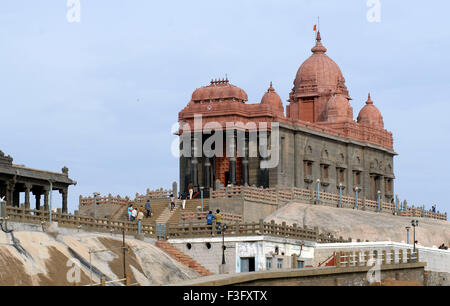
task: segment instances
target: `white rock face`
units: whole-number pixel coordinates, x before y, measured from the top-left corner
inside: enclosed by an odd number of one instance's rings
[[[348,209],[297,203],[290,203],[270,216],[266,218],[265,222],[273,220],[277,223],[285,222],[290,225],[295,223],[299,226],[318,227],[321,233],[331,233],[336,237],[341,236],[346,239],[350,237],[355,240],[357,239],[373,241],[383,241],[406,242],[407,236],[406,226],[411,226],[410,222],[413,218],[395,216],[383,213],[368,212]],[[416,229],[416,239],[420,245],[431,247],[437,247],[444,243],[448,246],[450,242],[450,222],[425,218],[414,218],[419,220],[419,225]],[[411,227],[410,234],[410,244],[413,240],[413,230]]]
[[[99,283],[101,275],[105,275],[109,280],[115,280],[123,278],[123,268],[122,237],[118,235],[91,233],[64,232],[59,234],[55,232],[49,234],[36,231],[13,231],[14,236],[19,242],[20,247],[16,248],[13,243],[11,235],[0,231],[0,285],[74,285],[72,278],[76,275],[72,258],[84,262],[78,270],[80,275],[80,280],[76,285],[86,285],[90,284],[89,250],[101,251],[91,255],[91,261],[93,268],[93,283]],[[148,240],[146,242],[126,237],[126,243],[130,250],[126,252],[126,269],[130,276],[133,283],[141,285],[161,285],[200,277],[197,273],[176,261],[154,245],[154,241]]]

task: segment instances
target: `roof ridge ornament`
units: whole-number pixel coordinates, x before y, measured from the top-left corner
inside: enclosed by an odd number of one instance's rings
[[[327,52],[327,49],[322,45],[321,40],[321,36],[320,31],[317,31],[316,41],[316,45],[310,50],[315,54],[323,54]]]
[[[369,92],[368,96],[368,100],[366,102],[367,105],[369,105],[373,104],[373,102],[371,98],[371,94]]]

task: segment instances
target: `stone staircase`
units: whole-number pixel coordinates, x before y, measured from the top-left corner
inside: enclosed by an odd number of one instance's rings
[[[181,205],[181,200],[179,204],[177,202],[177,210],[174,210],[171,216],[168,220],[169,225],[170,224],[175,225],[179,224],[182,211],[183,212],[196,212],[199,207],[200,209],[201,205],[201,199],[195,199],[191,200],[186,200],[185,210],[182,210]],[[203,205],[204,211],[208,211],[209,209],[209,200],[210,199],[206,198],[203,201]]]
[[[156,242],[156,246],[158,247],[168,254],[177,261],[186,266],[190,268],[198,273],[202,276],[206,276],[214,274],[208,270],[198,263],[193,259],[187,255],[182,252],[178,249],[166,241],[159,240]]]
[[[172,211],[168,205],[160,214],[156,220],[156,223],[159,224],[166,224],[177,211],[178,210],[181,208],[181,202],[180,200],[176,200],[174,209]]]
[[[144,218],[143,222],[144,224],[151,223],[155,222],[166,209],[170,204],[170,200],[166,199],[154,199],[156,200],[151,200],[151,207],[153,214],[153,216],[149,218]],[[118,220],[127,220],[128,218],[128,214],[127,212],[128,206],[126,206],[116,214],[115,219]],[[136,206],[143,207],[144,207],[145,203],[144,204],[138,205]]]

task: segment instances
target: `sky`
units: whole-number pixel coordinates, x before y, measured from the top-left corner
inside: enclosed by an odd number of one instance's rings
[[[394,150],[399,154],[394,160],[395,193],[412,205],[437,205],[438,210],[450,212],[447,189],[450,185],[448,154],[450,147],[449,93],[450,75],[450,39],[449,1],[379,1],[353,0],[346,1],[324,0],[155,1],[133,0],[79,0],[79,11],[75,11],[74,0],[1,0],[0,7],[0,149],[14,158],[14,163],[34,168],[60,172],[62,167],[67,166],[71,178],[77,181],[77,185],[69,189],[69,211],[77,209],[79,195],[88,196],[95,192],[134,197],[137,192],[144,193],[146,189],[170,188],[173,181],[178,181],[178,161],[171,153],[171,144],[175,139],[170,130],[177,121],[178,112],[186,106],[195,89],[209,84],[211,79],[228,77],[231,83],[244,89],[249,97],[249,103],[259,103],[271,81],[286,105],[296,73],[302,62],[310,56],[314,41],[313,27],[319,16],[322,42],[328,49],[327,53],[341,68],[352,99],[355,120],[369,93],[383,115],[386,128],[394,134]],[[61,196],[54,192],[55,204]]]

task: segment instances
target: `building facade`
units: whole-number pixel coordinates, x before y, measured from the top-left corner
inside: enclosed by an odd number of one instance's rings
[[[50,190],[56,190],[60,192],[62,197],[61,209],[63,213],[68,213],[68,189],[70,185],[74,185],[77,183],[68,177],[69,168],[64,167],[61,173],[39,170],[25,167],[25,166],[13,164],[13,158],[6,155],[0,150],[0,198],[4,198],[8,206],[20,207],[20,195],[24,192],[24,206],[28,209],[32,209],[31,205],[33,201],[37,210],[49,210],[49,198]],[[34,195],[34,201],[31,200]]]
[[[245,91],[231,84],[228,79],[211,81],[210,85],[195,90],[189,103],[179,114],[181,148],[180,167],[180,191],[187,191],[188,185],[192,184],[196,192],[202,187],[207,190],[225,185],[247,185],[268,188],[279,186],[297,187],[306,189],[319,188],[327,192],[341,192],[345,195],[354,196],[357,191],[361,196],[374,201],[380,196],[383,201],[392,201],[394,197],[394,155],[392,133],[384,129],[383,117],[370,96],[354,121],[351,99],[339,66],[326,54],[327,50],[322,44],[320,32],[317,32],[316,44],[312,49],[312,55],[299,67],[286,109],[271,83],[260,103],[249,104]],[[270,167],[261,165],[270,158],[258,151],[263,147],[277,154],[277,165]],[[210,146],[212,135],[227,131],[227,137],[214,137],[216,154],[212,155],[200,149]],[[260,137],[263,133],[272,134],[276,125],[279,136],[275,143]],[[248,154],[253,148],[257,148],[257,155]],[[217,154],[218,141],[223,154]],[[186,144],[191,148],[186,151]]]

